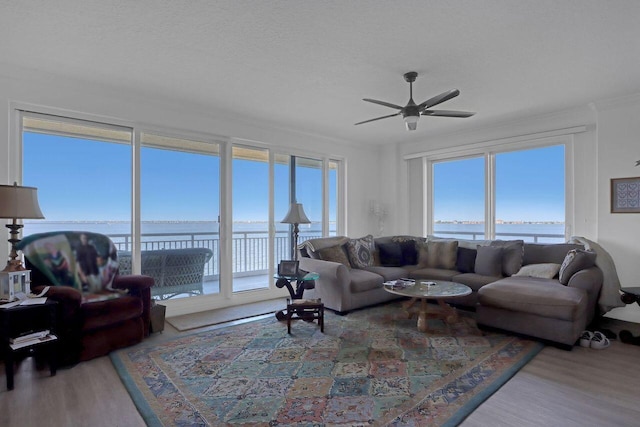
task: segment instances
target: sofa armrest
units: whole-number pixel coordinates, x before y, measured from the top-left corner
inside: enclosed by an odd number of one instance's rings
[[[345,265],[339,263],[308,258],[300,258],[300,268],[304,270],[318,273],[319,277],[315,282],[314,293],[315,297],[321,298],[325,306],[331,309],[339,312],[344,311],[344,307],[349,307],[351,298],[350,284],[351,280],[349,270]]]
[[[582,289],[587,293],[589,301],[589,321],[591,321],[596,312],[597,302],[603,281],[603,274],[601,269],[597,267],[592,267],[587,269],[581,270],[574,274],[570,279],[567,286]]]

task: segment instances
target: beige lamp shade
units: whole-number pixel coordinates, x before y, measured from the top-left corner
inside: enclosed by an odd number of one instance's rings
[[[304,211],[301,203],[292,203],[287,214],[281,223],[294,224],[307,224],[312,223],[307,217]]]
[[[0,218],[11,219],[43,219],[44,216],[39,207],[37,196],[37,188],[33,187],[26,187],[15,185],[0,185]]]

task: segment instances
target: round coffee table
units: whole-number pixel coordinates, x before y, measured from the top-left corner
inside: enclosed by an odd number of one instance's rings
[[[417,280],[413,286],[402,287],[385,284],[384,288],[387,292],[412,298],[402,305],[410,319],[414,314],[418,313],[417,327],[419,331],[424,332],[428,331],[428,323],[427,321],[429,312],[428,307],[427,300],[432,299],[437,300],[440,313],[433,313],[442,315],[448,323],[455,323],[458,319],[458,312],[444,301],[469,295],[473,291],[468,286],[459,283],[446,281],[437,281]],[[419,300],[420,302],[419,307],[413,307]]]

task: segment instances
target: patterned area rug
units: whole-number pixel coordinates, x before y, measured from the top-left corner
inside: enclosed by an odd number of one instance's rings
[[[112,361],[140,412],[148,425],[181,426],[202,425],[219,426],[409,426],[457,425],[531,359],[543,347],[540,343],[478,329],[470,314],[464,312],[458,323],[450,325],[438,319],[429,319],[430,332],[426,334],[417,331],[415,318],[409,320],[398,302],[339,316],[326,312],[325,333],[321,333],[317,324],[298,321],[292,324],[292,335],[287,335],[286,325],[273,317],[214,330],[176,337],[159,344],[138,346],[112,353]]]

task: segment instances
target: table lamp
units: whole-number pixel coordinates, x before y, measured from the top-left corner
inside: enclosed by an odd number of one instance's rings
[[[19,232],[23,225],[15,223],[19,219],[43,219],[44,217],[40,209],[37,198],[37,188],[20,186],[15,183],[12,185],[0,185],[0,218],[7,219],[12,219],[12,223],[5,225],[10,231],[10,239],[7,240],[11,243],[10,258],[3,272],[12,272],[25,270],[17,256],[16,245],[21,240],[18,238]]]
[[[294,237],[292,243],[292,252],[294,260],[297,260],[297,252],[296,248],[298,239],[299,229],[298,224],[307,224],[312,223],[307,217],[304,211],[301,203],[291,203],[289,210],[287,214],[281,223],[293,224],[294,228],[293,231]]]

